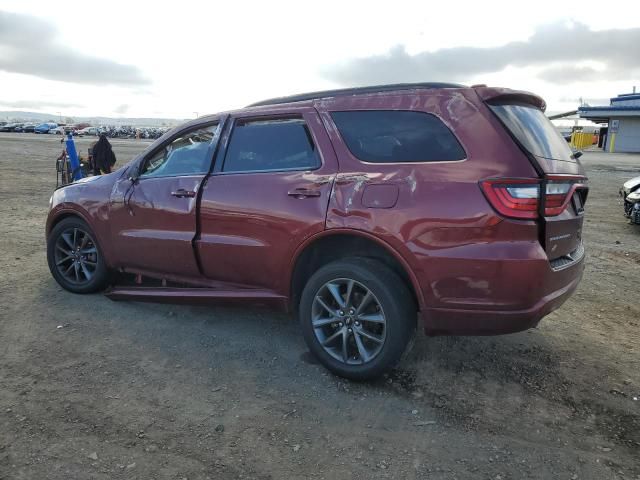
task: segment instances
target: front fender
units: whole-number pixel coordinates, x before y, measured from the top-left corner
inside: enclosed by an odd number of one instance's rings
[[[71,216],[77,216],[87,223],[93,232],[100,246],[106,261],[109,266],[113,265],[114,253],[111,247],[111,236],[109,220],[110,206],[110,194],[117,175],[112,174],[99,177],[89,177],[97,179],[77,182],[54,191],[50,201],[50,209],[47,217],[45,231],[47,238],[55,225],[64,218]]]

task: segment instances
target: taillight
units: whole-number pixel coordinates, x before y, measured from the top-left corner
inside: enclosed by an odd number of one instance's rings
[[[555,216],[561,214],[569,202],[569,191],[573,195],[572,183],[550,181],[546,186],[545,212],[545,216]]]
[[[542,181],[538,179],[490,179],[480,182],[482,190],[494,209],[504,216],[519,219],[535,219],[539,217],[540,203],[540,193]],[[562,213],[567,207],[576,188],[585,186],[580,181],[585,179],[578,177],[551,177],[546,182],[544,201],[544,216],[556,216]]]

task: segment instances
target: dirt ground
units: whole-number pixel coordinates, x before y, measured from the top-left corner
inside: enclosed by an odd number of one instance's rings
[[[77,296],[61,290],[49,274],[45,260],[44,221],[55,181],[54,160],[60,150],[59,137],[0,133],[0,479],[229,479],[234,478],[401,479],[640,479],[640,227],[627,224],[616,192],[624,180],[640,174],[640,156],[586,152],[583,158],[591,183],[584,234],[588,250],[586,272],[578,292],[558,311],[544,319],[536,330],[501,337],[419,337],[413,352],[392,375],[372,383],[358,384],[336,378],[312,361],[295,322],[284,315],[257,309],[177,306],[113,302],[101,295]],[[113,140],[120,164],[142,150],[148,143],[132,140]],[[79,140],[79,150],[85,153],[89,140]]]

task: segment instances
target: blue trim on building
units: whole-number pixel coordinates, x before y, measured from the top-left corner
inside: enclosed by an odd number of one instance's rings
[[[640,99],[640,94],[622,94],[618,96],[610,99],[611,102],[623,101]]]
[[[630,105],[628,106],[605,106],[583,107],[579,107],[578,111],[618,111],[627,111],[638,110],[640,113],[640,106],[636,105]]]

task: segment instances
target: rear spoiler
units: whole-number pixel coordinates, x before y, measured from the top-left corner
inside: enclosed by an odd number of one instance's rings
[[[542,98],[532,93],[524,91],[513,90],[506,88],[479,86],[475,86],[474,89],[481,99],[485,102],[503,102],[507,103],[511,102],[518,103],[524,103],[529,104],[538,108],[544,112],[546,109],[546,103]]]

